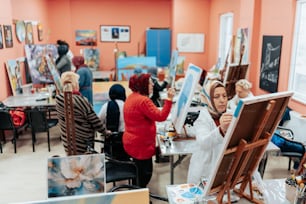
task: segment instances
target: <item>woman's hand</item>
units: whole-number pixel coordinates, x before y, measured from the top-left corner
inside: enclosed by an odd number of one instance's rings
[[[231,122],[233,116],[232,113],[223,113],[221,116],[219,122],[220,120],[220,125],[221,131],[225,134]]]
[[[174,88],[169,88],[167,92],[167,99],[171,101],[172,101],[174,96],[175,96],[175,92]]]

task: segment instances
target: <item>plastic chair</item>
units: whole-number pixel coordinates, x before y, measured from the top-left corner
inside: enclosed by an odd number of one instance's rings
[[[32,142],[33,152],[35,152],[36,133],[43,132],[47,132],[48,150],[51,151],[50,144],[50,134],[49,129],[57,125],[58,121],[58,119],[52,118],[47,118],[47,113],[45,109],[34,108],[32,109],[27,111],[27,113],[29,121],[29,125],[31,129],[32,133]]]
[[[17,140],[19,135],[18,134],[19,130],[20,130],[26,127],[28,124],[26,123],[20,126],[15,126],[13,122],[13,120],[9,112],[9,110],[5,109],[0,109],[0,116],[1,120],[0,125],[0,129],[2,132],[3,137],[5,141],[5,130],[9,130],[13,131],[13,137],[12,142],[14,145],[14,153],[17,153]],[[1,146],[1,154],[2,152],[2,144]]]

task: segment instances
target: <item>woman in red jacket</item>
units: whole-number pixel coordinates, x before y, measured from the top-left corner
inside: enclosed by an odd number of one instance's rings
[[[129,81],[129,88],[133,91],[126,100],[124,107],[124,111],[125,131],[123,137],[123,143],[125,151],[133,158],[138,168],[139,187],[146,187],[151,178],[153,169],[152,156],[155,155],[156,137],[156,127],[155,122],[158,121],[158,122],[166,120],[170,112],[173,98],[175,93],[174,89],[168,89],[168,97],[165,101],[162,109],[158,109],[154,104],[149,97],[153,92],[153,83],[150,74],[134,74]]]

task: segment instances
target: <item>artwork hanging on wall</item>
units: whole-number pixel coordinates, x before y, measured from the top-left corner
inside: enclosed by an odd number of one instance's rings
[[[38,39],[40,41],[44,40],[43,39],[43,28],[42,23],[39,22],[37,25]]]
[[[25,45],[25,52],[31,76],[32,82],[34,84],[46,84],[53,83],[53,78],[49,68],[48,67],[45,57],[47,55],[55,62],[56,59],[58,55],[57,51],[57,47],[53,44],[43,44],[37,45],[39,44],[35,45]]]
[[[262,51],[261,63],[260,76],[260,88],[264,90],[268,91],[272,93],[277,92],[278,84],[279,71],[280,61],[281,52],[282,40],[282,36],[263,36]]]
[[[15,95],[23,93],[22,92],[22,76],[21,74],[19,62],[15,60],[8,60],[6,64],[6,69],[8,74],[9,82],[10,80],[10,84],[12,91],[12,93],[15,97]]]
[[[101,42],[130,42],[130,37],[131,33],[130,26],[111,26],[101,25],[100,28],[100,38]]]
[[[205,35],[202,33],[181,33],[177,34],[177,47],[179,52],[196,52],[194,53],[204,52],[204,43]]]
[[[3,38],[2,31],[2,27],[0,24],[0,49],[3,49]]]
[[[6,48],[10,48],[13,47],[13,42],[12,33],[12,29],[11,25],[3,25],[4,34],[5,44]]]
[[[95,71],[99,69],[100,59],[100,53],[99,49],[89,48],[85,48],[84,51],[84,56],[85,64],[93,71]]]
[[[83,46],[96,46],[97,44],[97,35],[95,30],[76,30],[75,32],[76,38],[75,36],[76,41],[76,45]]]
[[[26,31],[25,22],[21,20],[17,20],[19,21],[16,21],[16,36],[18,41],[22,43],[23,42],[25,41],[26,33]]]
[[[28,44],[33,44],[34,42],[33,29],[32,24],[31,22],[27,22],[26,25],[26,36],[25,43]]]
[[[106,180],[105,179],[105,163],[104,154],[92,154],[88,155],[83,155],[63,157],[53,157],[48,159],[48,198],[54,197],[69,196],[89,194],[98,193],[104,193],[105,191]]]

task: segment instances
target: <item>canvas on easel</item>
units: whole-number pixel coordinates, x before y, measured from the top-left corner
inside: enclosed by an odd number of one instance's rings
[[[171,120],[174,125],[176,132],[176,133],[181,134],[183,129],[184,123],[194,94],[196,86],[198,83],[202,72],[201,68],[192,64],[189,64],[183,84],[178,96],[178,98],[175,105],[174,110],[171,114]]]
[[[55,85],[57,90],[60,91],[62,90],[62,85],[60,80],[60,76],[57,69],[56,68],[55,62],[47,55],[45,55],[45,61],[46,59],[47,66],[52,75],[53,81]]]
[[[32,44],[34,45],[29,44],[25,46],[25,51],[26,57],[28,64],[32,82],[34,84],[52,84],[53,82],[53,78],[52,74],[48,68],[45,58],[46,55],[50,57],[54,62],[58,56],[57,49],[57,47],[53,44]]]
[[[252,191],[252,176],[255,171],[276,128],[279,123],[291,97],[294,94],[291,92],[279,92],[281,93],[268,94],[240,100],[233,116],[233,119],[225,136],[224,137],[223,148],[217,158],[216,167],[212,172],[204,189],[204,195],[208,195],[217,193],[217,199],[219,203],[222,203],[223,196],[227,193],[229,202],[230,200],[230,190],[233,189],[241,197],[243,197],[255,203],[263,203],[255,198],[254,197]],[[249,194],[245,194],[246,187],[249,187],[250,191]],[[236,189],[237,184],[240,184],[239,189]]]
[[[229,99],[232,99],[236,93],[235,92],[235,83],[241,79],[245,79],[246,77],[249,65],[247,64],[244,65],[240,65],[232,66],[232,65],[228,67],[226,72],[224,82],[223,82],[225,86],[227,94]]]
[[[178,50],[173,50],[172,53],[170,62],[169,67],[169,75],[171,82],[171,87],[174,87],[174,85],[176,74],[177,61],[179,54]]]

